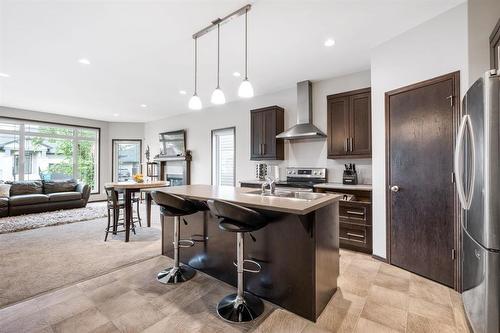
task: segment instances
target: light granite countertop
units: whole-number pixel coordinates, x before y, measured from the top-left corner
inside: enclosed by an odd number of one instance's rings
[[[247,192],[255,192],[255,188],[248,188],[225,186],[220,187],[208,185],[185,185],[183,186],[166,187],[155,189],[162,192],[175,194],[184,197],[200,200],[218,199],[235,203],[247,207],[303,215],[318,209],[341,199],[342,195],[329,194],[317,199],[310,201],[292,198],[266,196],[262,196],[258,194],[250,194]],[[151,191],[154,189],[149,189],[145,191]]]
[[[316,188],[326,189],[343,190],[355,190],[368,191],[372,191],[372,185],[370,184],[347,185],[340,183],[323,183],[321,184],[317,184],[313,186]]]
[[[315,188],[327,189],[338,190],[355,190],[368,191],[372,191],[372,185],[370,184],[347,185],[340,183],[335,183],[332,182],[328,183],[322,183],[314,185]],[[265,182],[262,180],[254,179],[252,180],[246,180],[238,182],[241,184],[243,183],[246,184],[261,184]],[[277,185],[279,185],[279,181],[278,180]]]

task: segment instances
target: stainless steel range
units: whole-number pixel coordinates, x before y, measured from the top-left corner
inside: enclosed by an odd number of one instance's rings
[[[286,167],[286,181],[279,181],[275,183],[277,188],[289,187],[301,190],[312,191],[315,184],[324,183],[327,181],[327,168],[313,168],[291,167]]]

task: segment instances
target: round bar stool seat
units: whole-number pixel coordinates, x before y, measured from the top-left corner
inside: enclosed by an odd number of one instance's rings
[[[190,247],[194,245],[193,240],[180,240],[180,217],[193,214],[201,210],[208,210],[207,206],[200,202],[189,200],[179,196],[159,191],[152,191],[151,194],[152,198],[160,207],[161,215],[164,216],[174,217],[174,266],[166,269],[157,274],[157,279],[158,281],[165,284],[175,284],[187,281],[191,279],[195,275],[196,271],[191,267],[187,265],[180,264],[179,255],[179,248],[184,247]]]
[[[238,205],[224,201],[216,200],[209,200],[207,203],[212,213],[217,217],[222,219],[219,223],[219,228],[225,231],[237,233],[237,274],[238,278],[237,287],[237,292],[226,296],[217,304],[217,314],[223,319],[230,322],[247,322],[253,320],[263,313],[264,309],[264,305],[261,299],[248,292],[244,291],[244,287],[243,272],[259,273],[261,267],[258,263],[252,260],[245,260],[243,251],[244,247],[244,234],[256,231],[267,225],[267,220],[262,214],[254,210]],[[258,270],[244,269],[244,262],[249,262],[258,266]]]

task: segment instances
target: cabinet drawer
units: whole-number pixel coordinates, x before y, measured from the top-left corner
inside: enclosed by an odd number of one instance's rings
[[[340,225],[340,239],[346,240],[363,243],[366,243],[367,237],[367,228],[365,227],[358,226],[342,223]]]
[[[340,220],[353,223],[368,224],[368,206],[364,205],[358,205],[351,203],[341,202],[339,206],[339,214]]]
[[[364,226],[340,222],[339,228],[339,232],[340,246],[351,249],[358,250],[365,252],[371,252],[372,248],[372,241],[371,226]]]

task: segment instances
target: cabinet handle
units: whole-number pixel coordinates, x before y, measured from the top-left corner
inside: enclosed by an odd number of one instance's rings
[[[263,153],[265,156],[266,150],[266,144],[264,144],[266,143],[262,144],[263,148]]]
[[[350,139],[346,138],[344,142],[344,151],[347,152],[348,152],[348,140]]]
[[[364,216],[364,213],[363,212],[351,211],[345,211],[349,214],[356,215]]]
[[[351,138],[349,139],[350,145],[350,152],[353,152],[353,138]]]
[[[262,155],[262,144],[259,144],[259,154]]]
[[[365,236],[363,235],[352,233],[347,232],[347,236],[349,236],[361,238],[365,238]]]

